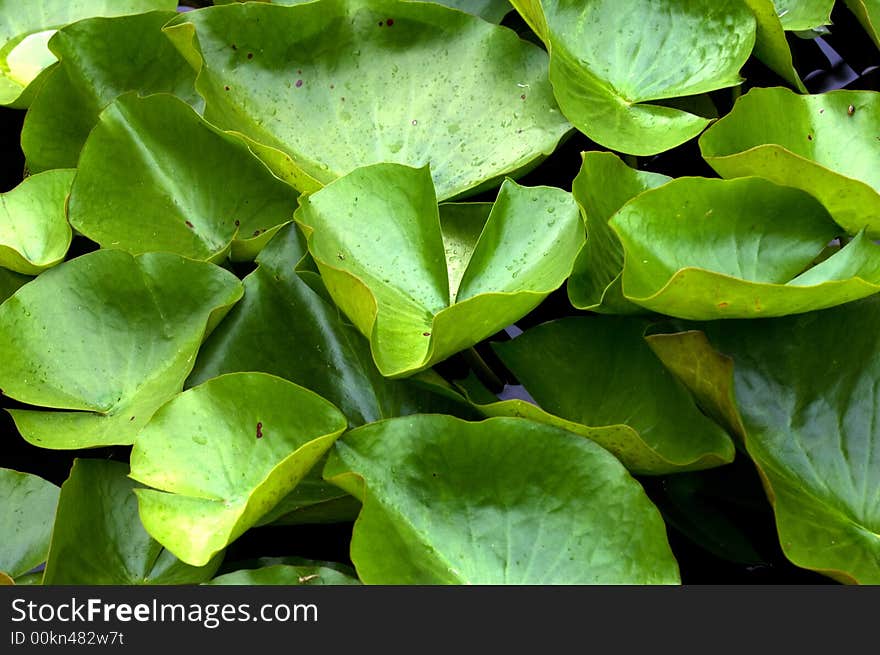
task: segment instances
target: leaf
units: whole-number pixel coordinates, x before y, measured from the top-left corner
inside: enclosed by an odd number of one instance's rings
[[[33,278],[13,272],[0,267],[0,304],[16,292],[19,288],[28,282]]]
[[[174,11],[177,3],[173,0],[29,0],[25,3],[15,0],[0,0],[0,104],[17,108],[26,108],[40,84],[37,79],[43,71],[56,60],[47,46],[47,42],[59,27],[84,19],[97,16],[117,16],[164,9]]]
[[[699,141],[704,158],[722,176],[728,178],[757,175],[783,185],[803,189],[821,201],[837,223],[854,235],[864,228],[872,239],[880,237],[880,167],[880,141],[877,126],[880,122],[880,101],[874,92],[840,90],[809,96],[801,96],[782,88],[755,88],[738,100],[732,112],[707,131]]]
[[[373,362],[368,341],[354,328],[341,319],[337,308],[312,290],[296,273],[291,263],[300,259],[306,251],[296,226],[291,224],[282,228],[257,258],[258,268],[244,279],[244,297],[201,348],[186,386],[193,386],[225,373],[241,371],[260,371],[273,374],[308,388],[336,405],[347,417],[350,425],[355,426],[390,417],[420,412],[431,413],[440,412],[471,416],[462,399],[417,380],[389,380],[382,376]]]
[[[754,52],[755,56],[767,66],[792,85],[801,93],[808,93],[807,89],[794,66],[791,50],[785,35],[785,29],[774,4],[774,0],[745,0],[756,19],[756,42]]]
[[[75,170],[56,170],[27,177],[18,186],[6,193],[0,194],[0,266],[25,275],[36,275],[42,271],[61,262],[64,258],[70,245],[72,233],[65,214],[67,196],[75,174]]]
[[[773,0],[778,17],[786,31],[805,31],[832,24],[831,14],[834,4],[834,0]]]
[[[698,135],[711,121],[690,112],[656,103],[676,98],[693,96],[742,83],[738,72],[750,55],[755,42],[755,18],[740,0],[672,0],[664,3],[651,0],[510,0],[512,4],[544,42],[550,54],[549,77],[562,113],[582,132],[605,148],[636,155],[651,155],[671,149]]]
[[[572,193],[586,224],[587,238],[585,246],[575,261],[574,268],[567,285],[569,299],[576,308],[595,312],[622,314],[644,313],[645,309],[630,302],[623,297],[621,286],[624,253],[618,237],[608,224],[609,219],[627,202],[646,190],[663,185],[671,179],[664,175],[631,169],[612,153],[594,151],[581,153],[582,163],[580,170],[572,185]]]
[[[863,233],[823,262],[810,267],[840,230],[817,201],[798,189],[778,186],[761,178],[724,179],[682,178],[642,194],[625,205],[610,221],[626,251],[621,287],[626,298],[653,311],[686,319],[769,317],[817,310],[855,300],[880,291],[880,250]]]
[[[40,564],[46,561],[59,492],[58,487],[37,476],[0,467],[0,497],[3,501],[0,505],[0,543],[4,544],[0,552],[0,575],[6,575],[12,580],[23,576]]]
[[[617,460],[594,443],[562,430],[522,419],[496,418],[473,424],[446,416],[421,415],[379,422],[351,431],[335,445],[325,469],[324,477],[364,500],[364,507],[355,526],[350,553],[360,579],[366,584],[675,584],[680,580],[659,513]]]
[[[880,449],[878,445],[876,380],[880,374],[880,343],[875,329],[863,329],[880,321],[880,300],[873,298],[820,312],[774,320],[717,322],[700,326],[715,349],[734,360],[734,399],[746,431],[745,446],[761,472],[769,498],[773,502],[780,542],[787,557],[798,566],[813,569],[844,583],[880,584]],[[686,334],[676,350],[673,336],[667,336],[667,352],[683,352],[693,344],[693,338]]]
[[[152,12],[130,16],[89,19],[61,28],[48,45],[60,62],[48,75],[44,84],[29,108],[21,134],[21,143],[30,171],[35,172],[55,168],[76,167],[81,149],[102,110],[120,95],[130,91],[137,91],[142,95],[164,92],[178,96],[199,111],[203,110],[204,101],[194,92],[195,73],[162,32],[161,27],[177,14],[173,12]]]
[[[505,174],[516,175],[538,164],[572,128],[557,109],[547,78],[547,55],[539,48],[518,38],[512,31],[436,4],[390,0],[325,0],[289,7],[250,3],[211,8],[179,16],[165,31],[199,72],[197,87],[206,100],[205,118],[220,128],[242,134],[254,151],[280,176],[302,192],[311,192],[356,168],[384,161],[419,167],[429,164],[440,200],[494,186]]]
[[[544,410],[579,426],[578,432],[612,452],[632,473],[654,475],[714,467],[731,462],[735,453],[733,443],[721,429],[699,411],[687,390],[668,373],[642,338],[648,322],[640,319],[587,317],[573,317],[545,323],[530,329],[512,341],[493,343],[493,349]]]
[[[276,565],[255,569],[245,569],[219,576],[204,584],[213,585],[285,585],[289,586],[302,585],[353,585],[360,584],[358,580],[334,569],[318,566],[301,566]]]
[[[221,563],[222,556],[218,556],[201,568],[194,568],[179,561],[146,533],[138,517],[134,492],[136,484],[127,477],[128,467],[122,463],[105,460],[76,459],[68,479],[61,487],[56,520],[44,576],[44,585],[135,585],[156,584],[173,585],[197,583],[210,579]]]
[[[880,49],[880,2],[877,0],[845,0],[846,4],[849,8],[856,16],[876,45]]]
[[[294,216],[308,236],[309,249],[334,300],[363,334],[370,337],[373,357],[382,374],[391,377],[408,376],[475,344],[527,314],[570,275],[573,262],[583,243],[583,226],[570,194],[552,187],[524,188],[509,180],[505,181],[473,251],[455,256],[468,261],[458,289],[449,289],[450,272],[437,206],[428,168],[414,169],[396,164],[380,164],[356,170],[305,199]]]
[[[509,2],[505,0],[431,0],[433,4],[440,4],[479,16],[489,22],[498,23],[511,9]],[[255,0],[278,5],[291,5],[304,4],[312,0]],[[235,2],[242,2],[246,0],[215,0],[214,5],[228,4]]]
[[[25,403],[52,409],[48,411],[21,409],[9,410],[23,438],[42,448],[69,449],[130,443],[155,410],[179,391],[193,364],[198,345],[241,295],[241,285],[233,275],[213,265],[192,261],[167,253],[150,253],[135,257],[119,251],[100,250],[60,264],[21,288],[0,307],[0,361],[0,385],[5,395]]]
[[[215,378],[184,392],[163,406],[137,436],[131,459],[131,477],[153,488],[137,490],[141,518],[148,532],[183,561],[200,567],[261,519],[298,484],[347,426],[343,415],[332,404],[300,386],[264,373],[232,373]]]
[[[152,251],[169,251],[194,259],[218,261],[230,254],[234,260],[253,259],[280,225],[291,220],[299,194],[277,178],[237,139],[210,125],[184,102],[165,93],[142,98],[132,93],[121,96],[102,112],[83,149],[70,197],[69,216],[72,226],[107,248],[118,248],[134,254]]]

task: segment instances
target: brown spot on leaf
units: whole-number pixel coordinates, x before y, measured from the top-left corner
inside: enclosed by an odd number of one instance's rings
[[[192,223],[188,220],[186,220],[185,223],[187,226],[188,227],[192,229],[194,227],[193,223]]]
[[[262,422],[257,422],[256,427],[256,438],[260,440],[263,436],[262,429]]]

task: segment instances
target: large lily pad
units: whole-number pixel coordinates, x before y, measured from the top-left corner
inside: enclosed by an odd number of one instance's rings
[[[333,298],[363,334],[370,337],[373,357],[383,375],[394,377],[408,376],[481,341],[528,313],[566,280],[584,240],[583,225],[571,194],[552,187],[525,188],[506,180],[472,251],[468,252],[468,239],[444,240],[429,169],[415,169],[395,164],[380,164],[356,170],[304,200],[295,217],[309,236],[309,248]],[[450,258],[467,262],[458,286],[450,286]]]
[[[880,2],[877,0],[845,0],[846,4],[849,8],[857,17],[879,49],[880,47]]]
[[[165,92],[178,96],[197,109],[203,109],[203,101],[194,89],[195,73],[185,60],[162,32],[161,27],[177,14],[173,12],[150,12],[131,16],[85,20],[63,28],[51,39],[49,46],[60,62],[47,77],[45,83],[29,108],[21,134],[21,142],[30,172],[35,172],[55,168],[76,167],[80,151],[90,131],[97,122],[99,113],[116,98],[129,91],[137,91],[142,94]]]
[[[828,243],[841,231],[818,201],[799,189],[782,187],[761,178],[724,179],[682,178],[645,193],[626,204],[610,221],[626,252],[621,286],[626,299],[659,313],[696,320],[720,318],[772,317],[821,309],[862,298],[880,291],[880,247],[871,242],[862,231],[854,240],[820,263],[812,265],[824,252]]]
[[[775,512],[781,546],[789,559],[797,565],[813,569],[844,582],[880,584],[880,452],[876,415],[878,411],[877,379],[880,374],[880,341],[876,330],[863,328],[880,322],[880,301],[877,297],[821,312],[769,321],[725,321],[701,326],[712,346],[733,360],[733,394],[718,393],[719,413],[731,397],[745,427],[745,446],[759,467]],[[713,359],[702,354],[701,343],[686,332],[676,347],[674,334],[665,336],[661,356],[696,357],[708,363]]]
[[[0,550],[0,574],[4,574],[13,580],[26,574],[40,564],[46,562],[59,493],[58,487],[37,476],[0,467],[0,497],[3,501],[0,505],[0,543],[4,544]]]
[[[880,238],[880,141],[877,127],[880,122],[880,95],[871,92],[842,90],[802,97],[784,88],[755,88],[738,100],[732,112],[707,131],[699,140],[704,159],[725,178],[755,175],[767,178],[779,184],[803,189],[820,200],[835,220],[852,235],[865,228],[871,238]]]
[[[0,195],[0,266],[25,275],[35,275],[63,260],[71,243],[72,233],[65,214],[66,203],[75,171],[66,169],[46,172],[28,177],[12,190]]]
[[[421,415],[383,421],[356,429],[337,442],[325,469],[325,477],[361,498],[365,504],[353,531],[351,555],[360,579],[367,584],[615,584],[678,583],[678,568],[668,545],[663,521],[640,487],[613,456],[592,442],[557,428],[522,419],[496,418],[472,424],[448,416]]]
[[[158,10],[174,10],[177,4],[176,0],[30,0],[23,2],[16,0],[1,0],[0,5],[0,104],[21,108],[28,106],[36,88],[40,86],[40,74],[57,60],[46,44],[59,27],[87,18],[98,16],[116,16]]]
[[[62,486],[44,580],[45,585],[127,585],[200,583],[211,578],[221,563],[222,555],[215,558],[203,567],[196,568],[182,563],[147,534],[138,518],[137,501],[134,493],[135,483],[127,477],[128,467],[123,463],[104,460],[76,459],[69,478]]]
[[[6,395],[25,403],[65,411],[9,410],[23,438],[44,448],[81,448],[113,444],[129,444],[157,408],[178,392],[192,367],[199,344],[242,293],[241,285],[233,275],[214,265],[188,260],[169,253],[149,253],[135,258],[120,251],[101,250],[76,258],[45,272],[0,305],[0,361],[0,387]]]
[[[373,362],[368,341],[354,327],[343,321],[337,308],[309,287],[296,273],[293,266],[306,252],[301,236],[294,224],[283,227],[257,258],[258,268],[244,279],[244,297],[201,348],[186,386],[193,386],[225,373],[244,371],[261,371],[273,374],[310,389],[336,405],[347,417],[350,425],[357,426],[384,418],[416,413],[451,413],[466,417],[470,415],[463,400],[437,386],[417,380],[389,380],[380,373]]]
[[[284,498],[320,459],[346,427],[345,417],[330,403],[310,391],[282,379],[265,373],[233,373],[213,379],[181,394],[160,409],[138,435],[131,457],[131,477],[153,488],[137,490],[140,514],[148,532],[186,563],[202,566],[259,520]]]
[[[562,112],[579,130],[606,148],[637,155],[649,155],[668,150],[698,135],[711,120],[670,105],[673,99],[697,95],[742,83],[738,72],[750,55],[755,42],[755,17],[740,0],[540,0],[510,0],[513,5],[544,42],[550,54],[550,81]]]
[[[569,299],[576,308],[602,313],[625,314],[644,313],[645,309],[625,299],[621,287],[624,252],[618,237],[608,224],[609,220],[624,204],[644,191],[663,185],[671,179],[665,175],[632,169],[612,153],[592,151],[582,153],[582,166],[572,185],[572,194],[580,209],[586,225],[587,238],[586,245],[577,258],[567,288]]]
[[[614,453],[633,474],[661,474],[719,466],[733,460],[735,452],[733,443],[723,430],[700,412],[687,390],[663,366],[643,339],[647,321],[613,317],[577,317],[545,323],[529,330],[512,341],[495,343],[493,347],[502,360],[544,410],[579,426],[577,431]],[[507,400],[508,405],[523,401]]]
[[[69,220],[76,229],[105,247],[124,250],[133,254],[154,251],[170,251],[195,259],[218,261],[231,253],[232,259],[252,259],[282,224],[291,220],[297,204],[297,192],[276,177],[239,140],[210,125],[182,100],[164,93],[141,98],[131,92],[118,98],[101,114],[82,151],[69,202]]]
[[[335,569],[321,566],[295,566],[279,564],[255,569],[244,569],[219,576],[204,584],[215,585],[283,585],[287,586],[310,585],[354,585],[361,584],[358,580]]]
[[[444,199],[469,192],[534,165],[552,151],[571,126],[558,111],[547,78],[547,55],[540,48],[519,39],[512,31],[437,4],[391,0],[322,0],[288,8],[252,2],[212,8],[183,15],[165,30],[199,72],[197,87],[206,100],[205,118],[217,126],[244,135],[255,152],[281,177],[302,191],[311,192],[358,167],[383,161],[420,167],[429,163],[439,198]]]

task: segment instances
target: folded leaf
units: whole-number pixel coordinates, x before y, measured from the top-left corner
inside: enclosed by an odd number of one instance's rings
[[[0,574],[6,574],[11,580],[23,576],[46,560],[50,542],[59,492],[58,487],[37,476],[0,467],[0,497],[3,501],[0,505],[0,543],[4,544],[0,550]]]
[[[43,448],[70,449],[116,444],[129,444],[156,409],[178,392],[191,369],[199,343],[243,293],[236,277],[216,266],[184,259],[169,253],[151,253],[134,257],[120,251],[99,250],[58,265],[24,286],[0,306],[0,361],[0,387],[6,395],[27,404],[67,411],[9,410],[23,438]]]
[[[380,164],[356,170],[302,201],[295,217],[308,235],[309,249],[334,300],[364,335],[370,337],[373,357],[382,374],[393,378],[410,375],[473,345],[527,314],[570,276],[572,264],[584,241],[583,226],[571,194],[552,187],[524,188],[507,179],[471,252],[467,239],[444,237],[429,171],[392,164]],[[450,289],[450,268],[462,266],[459,260],[468,261],[457,288]],[[460,252],[446,248],[455,240]],[[460,235],[458,224],[452,229]]]
[[[138,435],[131,456],[131,477],[153,488],[137,490],[141,518],[149,533],[182,560],[198,567],[204,564],[262,518],[296,486],[346,428],[345,418],[333,405],[304,388],[266,373],[233,373],[215,378],[184,392],[162,407]]]
[[[556,106],[547,78],[547,56],[541,49],[516,37],[515,33],[459,11],[431,3],[390,0],[325,0],[289,7],[247,2],[184,14],[165,30],[199,73],[197,87],[206,100],[205,116],[213,125],[244,135],[254,151],[281,177],[303,192],[311,192],[356,168],[380,162],[393,162],[418,167],[429,164],[440,200],[471,192],[539,163],[571,128]]]
[[[846,4],[859,20],[878,48],[880,48],[880,1],[876,0],[845,0]]]

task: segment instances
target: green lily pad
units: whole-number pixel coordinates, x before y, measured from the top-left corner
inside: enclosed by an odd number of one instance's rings
[[[308,585],[354,585],[361,584],[358,580],[334,569],[318,566],[303,566],[276,565],[255,569],[245,569],[221,575],[204,584],[213,585],[283,585],[287,586]]]
[[[880,49],[880,2],[877,0],[845,0],[846,4],[849,8],[857,17],[876,45]]]
[[[256,523],[296,486],[346,428],[345,418],[331,403],[297,385],[266,373],[232,373],[215,378],[181,394],[162,407],[138,435],[131,456],[131,477],[154,489],[137,489],[141,517],[148,532],[183,561],[200,567]]]
[[[826,308],[862,298],[880,291],[880,248],[862,234],[819,264],[812,265],[840,230],[817,200],[799,189],[782,187],[761,178],[721,179],[681,178],[643,194],[626,204],[610,221],[626,252],[621,285],[626,299],[659,313],[694,320],[780,316]]]
[[[44,580],[45,585],[173,585],[199,583],[211,578],[221,564],[222,554],[197,569],[179,561],[146,533],[138,517],[137,500],[133,491],[137,485],[127,477],[128,467],[123,463],[104,460],[76,459],[67,482],[62,485]]]
[[[132,254],[154,251],[169,251],[194,259],[217,261],[231,254],[232,260],[252,259],[283,223],[290,221],[297,204],[298,193],[276,177],[239,140],[210,125],[182,100],[164,93],[142,98],[131,92],[120,97],[102,112],[83,149],[70,196],[68,215],[72,226],[104,247],[124,250]]]
[[[599,313],[626,314],[644,313],[645,309],[629,301],[623,296],[621,281],[624,253],[618,237],[608,224],[611,217],[628,201],[645,191],[662,185],[672,179],[664,175],[632,169],[612,153],[592,151],[582,153],[582,166],[572,185],[572,194],[580,209],[586,225],[587,239],[585,246],[575,261],[572,274],[567,284],[568,297],[574,307]]]
[[[0,194],[0,266],[25,275],[35,275],[63,260],[70,245],[72,233],[65,214],[66,201],[75,174],[75,170],[55,170],[27,177],[18,186],[6,193]]]
[[[216,126],[243,135],[253,150],[281,177],[303,192],[311,192],[358,167],[385,161],[420,167],[429,164],[440,200],[496,184],[505,175],[523,172],[551,153],[571,126],[558,111],[547,77],[547,55],[539,47],[519,39],[512,31],[437,4],[391,0],[322,0],[288,8],[252,2],[212,8],[183,15],[165,31],[199,72],[197,87],[206,100],[205,118]]]
[[[512,10],[508,0],[429,0],[435,4],[440,4],[472,14],[494,23],[498,23],[505,15]],[[255,0],[261,2],[266,2],[278,5],[292,5],[303,4],[313,0]],[[235,2],[243,2],[247,0],[215,0],[214,5],[229,4]]]
[[[521,419],[499,417],[473,424],[447,416],[423,415],[381,421],[352,431],[336,444],[325,469],[324,477],[364,500],[364,506],[354,530],[350,552],[360,579],[366,584],[678,584],[678,566],[669,548],[662,518],[639,486],[613,456],[593,442],[557,428]]]
[[[0,267],[0,304],[11,296],[22,286],[34,278],[19,274]]]
[[[46,562],[59,493],[59,488],[37,476],[0,467],[0,497],[3,501],[0,505],[0,543],[4,544],[0,552],[0,574],[5,574],[12,580],[23,576],[40,564]]]
[[[806,31],[831,24],[831,14],[834,4],[834,0],[772,0],[779,20],[786,31]]]
[[[0,306],[0,360],[0,387],[6,395],[24,403],[65,411],[9,410],[23,438],[43,448],[70,449],[130,443],[155,410],[178,392],[191,369],[199,343],[242,294],[241,284],[233,275],[216,266],[184,259],[169,253],[151,253],[134,257],[120,251],[100,250],[60,264],[21,288]]]
[[[200,112],[205,104],[195,91],[195,72],[161,31],[162,26],[175,16],[176,12],[150,12],[130,16],[89,19],[64,27],[51,39],[49,46],[60,62],[47,77],[45,83],[29,108],[21,134],[21,143],[30,172],[36,172],[56,168],[76,167],[81,149],[102,110],[120,95],[135,90],[143,95],[164,92],[178,96]]]
[[[308,234],[309,249],[334,300],[363,334],[370,337],[373,358],[382,374],[391,377],[408,376],[475,344],[530,312],[570,275],[573,262],[584,242],[583,225],[570,194],[552,187],[525,188],[506,180],[472,252],[466,252],[467,240],[453,238],[461,252],[454,257],[468,261],[458,287],[450,285],[450,260],[455,248],[448,238],[445,244],[429,169],[415,169],[395,164],[379,164],[354,171],[305,199],[294,217]]]
[[[704,158],[724,178],[758,175],[783,185],[803,189],[820,200],[835,220],[852,235],[865,228],[872,239],[880,237],[880,132],[880,95],[872,92],[840,90],[811,96],[801,96],[782,88],[755,88],[739,99],[731,113],[708,130],[699,141]]]
[[[174,10],[177,4],[176,0],[29,0],[23,3],[16,0],[1,0],[0,5],[0,104],[20,108],[27,107],[40,83],[41,73],[57,60],[48,47],[48,42],[58,28],[83,19],[98,16],[117,16],[157,10]]]
[[[794,66],[791,50],[785,34],[787,28],[783,24],[783,19],[792,15],[787,7],[781,19],[776,5],[781,3],[773,0],[744,0],[756,17],[756,42],[754,50],[755,56],[767,66],[792,85],[801,93],[807,93],[807,89]]]
[[[698,326],[707,334],[713,348],[734,359],[733,380],[735,404],[745,427],[745,446],[762,474],[769,497],[774,506],[780,542],[787,557],[798,566],[815,570],[840,581],[880,585],[880,456],[876,383],[880,370],[880,340],[875,329],[859,329],[880,322],[880,301],[876,297],[825,311],[768,321],[728,321]],[[681,358],[691,356],[695,342],[688,332],[676,348],[674,335],[666,337],[665,349]]]
[[[582,132],[601,145],[614,150],[637,155],[651,155],[671,149],[698,135],[711,120],[669,105],[669,101],[741,84],[738,72],[749,57],[755,42],[755,19],[748,7],[738,0],[674,0],[662,3],[650,0],[510,0],[512,4],[544,42],[550,54],[549,78],[563,114]]]
[[[373,362],[368,341],[354,327],[343,321],[337,308],[309,287],[296,273],[293,266],[306,252],[302,237],[294,224],[281,229],[259,256],[257,269],[244,279],[244,297],[201,348],[186,386],[193,386],[225,373],[244,371],[260,371],[273,374],[310,389],[334,404],[347,416],[350,425],[357,426],[384,418],[416,413],[452,413],[467,418],[473,415],[462,399],[420,380],[389,380],[380,373]],[[293,491],[301,499],[301,489]],[[330,487],[338,495],[338,489]]]
[[[723,430],[700,412],[687,390],[662,365],[643,338],[647,321],[616,317],[573,317],[539,325],[511,341],[493,343],[494,350],[543,409],[581,427],[577,432],[593,440],[614,454],[632,473],[655,475],[720,466],[733,460],[735,452],[733,443]]]

